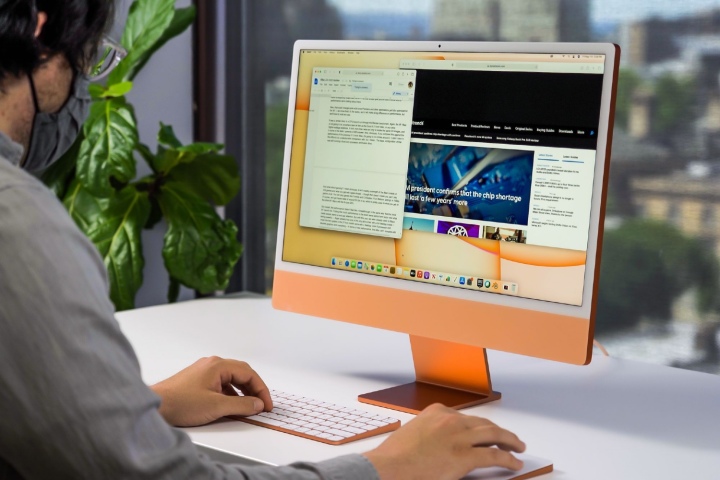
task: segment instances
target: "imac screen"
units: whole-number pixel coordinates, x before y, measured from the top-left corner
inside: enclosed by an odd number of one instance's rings
[[[593,54],[477,53],[301,50],[299,61],[282,257],[284,261],[433,284],[501,295],[508,295],[578,306],[582,305],[605,56]]]

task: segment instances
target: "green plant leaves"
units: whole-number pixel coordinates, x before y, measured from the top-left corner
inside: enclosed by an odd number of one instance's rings
[[[150,211],[150,202],[146,192],[140,192],[133,186],[126,187],[111,197],[99,198],[93,195],[76,179],[68,190],[64,203],[71,215],[78,225],[98,249],[108,270],[110,285],[110,297],[118,311],[133,308],[135,296],[143,281],[144,258],[142,253],[141,230],[147,221]]]
[[[180,183],[200,197],[217,205],[226,205],[238,192],[240,188],[240,178],[234,157],[212,153],[207,153],[196,157],[191,163],[183,163],[175,167],[170,173],[168,178]]]
[[[182,145],[175,135],[172,127],[161,123],[161,127],[158,136],[159,151],[155,158],[151,160],[151,166],[155,172],[166,174],[175,168],[178,164],[193,162],[198,156],[218,152],[224,147],[221,144],[198,142],[185,146]]]
[[[93,224],[96,223],[98,218],[108,206],[109,200],[107,197],[103,198],[96,197],[89,192],[77,178],[69,185],[63,203],[72,218],[82,231],[87,234]]]
[[[175,134],[172,126],[166,125],[161,122],[160,125],[160,129],[158,135],[158,144],[164,147],[170,149],[183,147]]]
[[[177,182],[169,181],[163,188],[158,200],[169,227],[165,237],[163,255],[166,267],[172,278],[191,288],[206,293],[226,288],[234,266],[242,252],[242,247],[237,240],[237,228],[232,221],[225,221],[220,218],[213,207],[189,189]]]
[[[41,176],[41,179],[49,189],[51,189],[59,199],[63,198],[67,189],[68,185],[74,177],[75,169],[80,147],[85,137],[81,133],[67,152],[63,156],[44,171]]]
[[[184,32],[195,20],[196,12],[195,6],[190,6],[185,8],[176,9],[169,25],[160,37],[158,41],[148,50],[143,55],[139,56],[134,66],[131,70],[129,78],[133,79],[137,73],[141,70],[154,53],[168,42],[168,41]]]
[[[101,99],[123,97],[132,90],[133,83],[129,81],[119,83],[110,85],[106,87],[100,84],[93,83],[89,85],[89,92],[94,100]]]
[[[237,166],[233,158],[218,153],[224,146],[220,144],[199,142],[184,146],[177,138],[172,127],[161,123],[161,127],[158,134],[159,151],[155,158],[150,158],[149,162],[155,172],[166,175],[169,180],[173,180],[183,185],[189,190],[206,200],[219,205],[225,205],[236,195],[240,188],[240,179]]]
[[[111,73],[108,79],[108,85],[116,84],[126,80],[132,80],[142,66],[156,49],[156,45],[170,25],[175,14],[174,5],[176,0],[136,0],[131,7],[122,38],[121,43],[128,51],[128,55]]]
[[[175,10],[175,0],[133,0],[121,42],[129,54],[108,77],[107,86],[90,85],[93,103],[82,133],[69,152],[43,174],[43,180],[63,201],[72,218],[98,249],[108,270],[112,300],[118,310],[133,308],[135,296],[143,281],[142,228],[151,228],[165,216],[168,226],[163,252],[166,267],[170,276],[169,301],[176,301],[182,284],[205,293],[225,288],[243,249],[237,240],[237,228],[232,221],[223,221],[213,206],[227,204],[238,192],[240,183],[237,167],[232,157],[219,154],[222,145],[210,143],[195,143],[185,146],[178,140],[170,126],[161,125],[157,154],[139,142],[134,110],[124,97],[133,87],[132,80],[157,50],[189,27],[195,19],[195,6]],[[136,156],[143,159],[154,169],[152,174],[136,181]]]
[[[77,175],[88,190],[98,196],[109,196],[113,194],[114,190],[111,184],[111,177],[115,178],[121,184],[127,183],[135,177],[136,167],[133,152],[138,142],[138,137],[136,123],[132,109],[122,97],[94,102],[83,130],[85,138],[80,147],[77,163]]]

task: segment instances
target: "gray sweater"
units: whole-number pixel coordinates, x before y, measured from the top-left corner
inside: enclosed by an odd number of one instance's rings
[[[56,197],[36,179],[17,167],[23,149],[0,132],[0,479],[268,479],[377,479],[377,473],[364,456],[349,455],[316,464],[300,463],[282,467],[247,467],[213,462],[198,453],[187,435],[167,424],[158,412],[160,400],[142,381],[138,362],[130,345],[119,329],[108,294],[107,273],[98,252],[77,227]]]

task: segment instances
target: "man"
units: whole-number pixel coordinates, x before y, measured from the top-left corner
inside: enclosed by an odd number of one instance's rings
[[[112,0],[0,0],[0,479],[84,478],[173,479],[282,479],[458,478],[476,467],[499,465],[518,470],[522,464],[508,452],[524,450],[524,444],[514,435],[483,419],[464,415],[435,404],[389,437],[377,448],[362,455],[349,455],[316,464],[300,463],[283,467],[242,467],[213,462],[198,454],[186,433],[171,426],[201,425],[227,415],[249,415],[272,409],[272,399],[262,379],[244,362],[214,358],[204,358],[171,378],[150,388],[143,384],[135,355],[113,319],[113,308],[108,299],[106,273],[97,251],[77,228],[53,194],[28,173],[44,169],[62,155],[76,137],[88,111],[87,72],[112,13]],[[230,384],[242,389],[247,396],[225,395]]]

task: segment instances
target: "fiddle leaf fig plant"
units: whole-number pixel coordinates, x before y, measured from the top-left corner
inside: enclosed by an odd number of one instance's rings
[[[180,285],[206,293],[226,288],[232,271],[243,250],[237,239],[238,229],[234,223],[219,216],[215,207],[227,204],[239,191],[240,179],[236,163],[232,157],[222,154],[223,145],[211,143],[194,143],[184,146],[177,138],[171,126],[161,124],[157,138],[158,147],[154,152],[140,141],[135,111],[125,96],[132,90],[135,76],[162,45],[188,28],[195,18],[195,7],[175,9],[175,0],[135,0],[131,6],[121,43],[129,52],[108,77],[106,85],[92,84],[90,90],[93,100],[88,118],[81,134],[69,151],[43,174],[43,180],[59,197],[76,223],[98,249],[108,270],[110,283],[110,296],[117,310],[134,308],[136,294],[143,282],[144,262],[141,231],[155,227],[163,218],[167,224],[162,254],[170,279],[168,301],[177,301]],[[152,173],[137,179],[137,161],[146,162]]]

